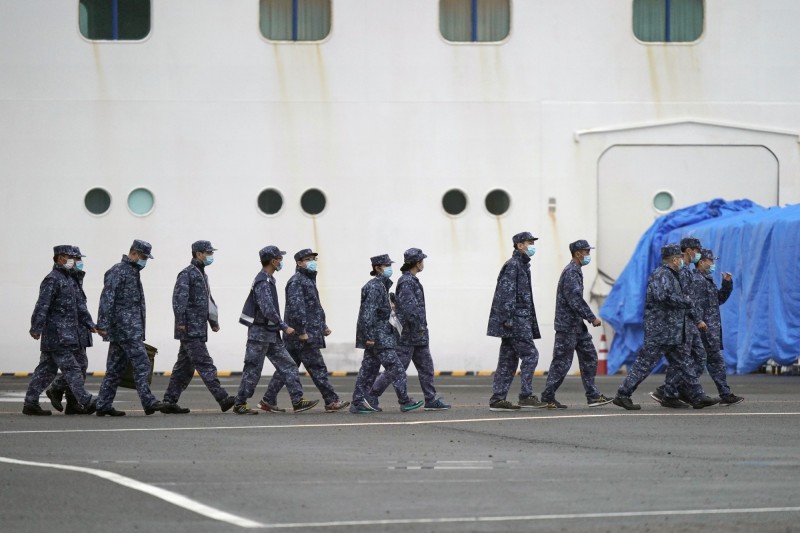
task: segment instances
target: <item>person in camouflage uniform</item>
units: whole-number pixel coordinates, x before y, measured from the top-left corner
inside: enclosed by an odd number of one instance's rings
[[[303,399],[303,388],[299,379],[298,368],[286,349],[280,335],[281,330],[289,337],[296,333],[294,329],[281,319],[280,308],[274,273],[282,269],[284,252],[275,246],[271,245],[259,250],[262,269],[255,278],[244,309],[253,315],[248,315],[243,311],[241,321],[248,326],[248,338],[241,381],[235,401],[233,412],[239,415],[258,415],[258,411],[248,407],[247,400],[252,397],[260,379],[265,357],[269,359],[276,371],[282,375],[290,394],[295,414],[315,407],[320,400],[311,401]]]
[[[183,414],[191,412],[188,408],[182,408],[178,403],[179,397],[191,382],[195,369],[224,413],[233,407],[234,400],[219,382],[217,369],[207,349],[208,325],[215,332],[220,330],[217,307],[212,296],[205,268],[213,263],[215,250],[209,241],[201,240],[191,244],[192,257],[191,263],[178,274],[173,292],[172,303],[175,320],[174,338],[181,341],[177,359],[172,371],[171,377],[163,398],[165,405],[161,412],[169,414]]]
[[[514,250],[511,258],[505,262],[499,274],[492,304],[487,331],[487,335],[501,338],[497,369],[494,374],[493,393],[490,399],[490,411],[505,411],[526,408],[539,408],[546,407],[546,403],[540,401],[533,393],[533,376],[538,360],[538,352],[533,341],[541,338],[533,300],[530,267],[530,261],[536,250],[535,245],[536,238],[529,232],[522,232],[513,236],[512,241]],[[519,398],[519,406],[505,400],[517,369],[520,363],[521,383]]]
[[[401,269],[402,274],[397,283],[395,302],[396,315],[402,327],[397,349],[398,356],[406,371],[413,360],[425,399],[424,410],[445,410],[451,407],[438,396],[434,384],[434,366],[429,346],[429,333],[427,322],[424,291],[417,274],[424,269],[424,259],[428,256],[417,248],[410,248],[404,252],[404,263]],[[388,377],[385,373],[379,376],[373,385],[371,394],[380,395],[389,386]]]
[[[124,416],[125,412],[114,409],[113,402],[122,375],[129,360],[133,369],[133,376],[138,394],[146,416],[162,409],[165,404],[157,400],[151,391],[148,381],[151,366],[144,344],[145,339],[146,309],[144,293],[139,273],[146,265],[148,259],[152,259],[151,246],[148,242],[138,239],[133,241],[128,255],[123,255],[121,261],[112,267],[105,273],[98,314],[97,331],[109,345],[106,368],[106,374],[101,384],[97,405],[97,416]]]
[[[60,368],[68,385],[79,402],[74,408],[81,414],[90,413],[95,410],[95,401],[85,389],[80,367],[75,358],[80,349],[81,329],[86,328],[94,331],[95,326],[83,300],[79,297],[80,289],[76,280],[70,273],[74,267],[76,254],[75,247],[68,245],[54,246],[53,268],[40,285],[39,295],[31,319],[30,335],[33,339],[40,340],[40,360],[33,374],[26,393],[22,413],[33,416],[50,415],[51,411],[42,409],[39,403],[40,394],[51,384]]]
[[[326,412],[335,412],[347,407],[351,402],[340,400],[328,378],[328,370],[320,349],[325,347],[325,338],[332,333],[327,324],[316,284],[318,254],[309,249],[303,249],[294,254],[296,265],[295,273],[288,281],[286,287],[286,302],[284,318],[285,322],[296,331],[296,335],[286,336],[284,340],[287,350],[298,367],[302,363],[310,375],[313,382],[322,395]],[[277,406],[277,395],[285,384],[285,377],[277,370],[272,377],[263,398],[259,403],[259,409],[269,412],[286,412]]]
[[[694,365],[683,349],[687,337],[688,317],[693,305],[691,300],[683,291],[680,283],[679,272],[683,260],[679,245],[668,245],[661,248],[662,264],[649,276],[646,292],[644,319],[644,344],[627,376],[619,388],[613,403],[628,410],[640,410],[641,406],[632,402],[631,396],[642,381],[647,378],[662,356],[665,354],[669,363],[694,394],[691,398],[692,405],[699,409],[716,403],[694,391],[699,389],[698,376]],[[677,398],[677,391],[670,391],[668,386],[665,401],[681,403]]]
[[[357,414],[365,414],[381,411],[378,402],[378,396],[370,396],[370,389],[375,382],[380,372],[380,366],[384,365],[387,382],[395,385],[401,411],[405,412],[416,409],[423,405],[422,401],[416,402],[407,394],[407,379],[404,367],[396,352],[397,339],[395,327],[391,324],[392,312],[389,296],[389,288],[391,287],[392,261],[387,254],[371,257],[372,270],[369,274],[373,277],[361,288],[361,301],[357,323],[356,340],[356,348],[364,349],[364,354],[354,389],[350,412]]]
[[[578,240],[569,245],[572,259],[562,272],[557,286],[554,327],[556,332],[552,360],[547,378],[546,386],[542,394],[542,399],[550,409],[567,407],[555,399],[555,393],[561,385],[572,363],[573,354],[577,353],[581,377],[589,406],[594,407],[609,404],[612,400],[599,393],[595,383],[598,359],[591,335],[583,321],[589,322],[595,327],[600,327],[601,321],[595,315],[583,298],[584,289],[582,267],[590,264],[592,248],[586,240]]]
[[[60,374],[45,392],[54,408],[59,411],[63,411],[65,415],[88,414],[78,408],[79,403],[70,389],[64,375]],[[80,368],[81,375],[85,381],[88,365],[87,348],[93,345],[92,334],[94,330],[94,324],[90,316],[91,328],[86,323],[79,327],[79,337],[78,348],[75,352],[75,358]],[[86,274],[82,257],[85,257],[77,246],[72,246],[75,255],[70,256],[74,261],[74,268],[68,271],[78,284],[78,291],[77,296],[86,307],[87,298],[83,288],[83,281]],[[62,399],[66,395],[66,409],[62,403]]]

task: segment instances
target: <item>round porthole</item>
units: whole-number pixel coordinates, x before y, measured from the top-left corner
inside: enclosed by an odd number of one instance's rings
[[[510,198],[507,192],[497,189],[488,193],[485,200],[485,206],[488,212],[493,215],[498,216],[505,214],[510,209]]]
[[[84,205],[89,212],[95,215],[103,215],[110,209],[111,201],[111,196],[107,191],[101,188],[93,188],[86,193],[84,200]]]
[[[138,216],[145,216],[151,213],[154,207],[154,197],[151,191],[145,188],[137,188],[130,192],[128,196],[128,209],[134,214]]]
[[[467,204],[467,198],[464,192],[458,189],[451,189],[444,194],[442,198],[442,206],[446,213],[453,216],[458,215],[465,211]]]
[[[283,199],[280,193],[275,189],[264,189],[259,195],[257,201],[259,210],[266,215],[275,215],[281,210],[283,203]]]
[[[306,214],[313,215],[318,215],[326,208],[326,198],[322,191],[315,189],[306,190],[301,197],[301,207]]]
[[[660,213],[665,213],[671,210],[674,204],[674,198],[672,194],[668,191],[662,191],[657,192],[653,198],[653,206],[656,211]]]

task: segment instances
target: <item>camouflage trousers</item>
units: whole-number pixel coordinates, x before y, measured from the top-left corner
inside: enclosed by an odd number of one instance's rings
[[[190,383],[196,370],[211,394],[218,403],[228,398],[228,393],[220,383],[217,374],[217,369],[204,341],[198,340],[185,340],[181,341],[176,363],[173,368],[170,380],[164,395],[164,401],[170,403],[177,403],[182,393]]]
[[[108,351],[106,370],[106,374],[101,384],[97,402],[97,411],[110,410],[123,374],[129,360],[133,369],[133,376],[139,398],[143,407],[147,408],[159,401],[153,395],[147,380],[152,367],[142,340],[131,340],[117,343],[110,343]]]
[[[702,375],[707,364],[707,354],[699,332],[696,327],[691,326],[687,332],[687,337],[685,342],[681,348],[681,355],[683,359],[690,362],[698,379],[696,385],[690,385],[683,379],[681,374],[676,371],[671,364],[667,367],[665,381],[664,385],[658,388],[668,397],[675,397],[679,392],[689,397],[703,397],[705,393],[700,384],[699,379]]]
[[[75,397],[83,407],[91,403],[92,395],[85,390],[84,383],[84,377],[81,373],[81,369],[76,360],[76,354],[80,350],[76,347],[55,351],[41,352],[39,363],[34,371],[25,396],[25,404],[38,404],[40,395],[53,381],[58,371],[62,372],[69,389],[73,391]]]
[[[259,382],[265,358],[269,359],[276,371],[281,373],[285,381],[286,386],[290,394],[292,404],[298,403],[303,397],[303,389],[299,379],[298,370],[294,361],[287,351],[282,341],[272,342],[263,342],[248,340],[247,342],[242,377],[236,398],[236,405],[244,404],[252,397]]]
[[[328,378],[328,370],[322,355],[320,348],[305,343],[301,348],[287,350],[298,369],[302,362],[316,387],[320,392],[326,405],[338,401],[339,398]],[[271,379],[262,400],[271,405],[277,405],[277,396],[286,383],[286,379],[282,373],[276,370]]]
[[[370,404],[376,407],[378,395],[372,395],[371,390],[380,372],[381,364],[385,369],[384,374],[386,374],[387,382],[395,385],[398,401],[402,404],[408,403],[410,399],[407,392],[407,378],[403,365],[394,348],[384,349],[366,348],[364,352],[362,363],[356,381],[353,394],[352,403],[356,405],[362,403],[366,396],[369,400]]]
[[[679,376],[693,391],[690,395],[692,402],[698,401],[701,397],[696,391],[699,387],[698,377],[693,363],[685,354],[681,345],[667,346],[649,343],[645,342],[628,374],[618,390],[617,396],[629,398],[638,387],[650,374],[661,359],[662,355],[666,356],[670,366],[676,370]],[[667,383],[665,390],[666,397],[677,397],[677,391]]]
[[[434,383],[434,367],[430,350],[429,345],[413,346],[406,346],[402,345],[397,347],[396,351],[399,359],[402,364],[404,369],[407,370],[412,360],[417,371],[420,384],[426,403],[432,402],[436,400],[437,395]],[[378,396],[384,392],[389,385],[388,377],[385,372],[378,377],[372,387],[371,394]],[[401,383],[393,384],[398,395],[398,399],[402,404],[402,399],[399,390]]]
[[[489,403],[505,400],[519,364],[520,372],[520,389],[519,398],[524,399],[533,395],[533,376],[538,362],[539,354],[532,339],[518,338],[502,338],[499,354],[497,368],[494,375],[493,386],[493,393]]]
[[[581,331],[556,332],[552,361],[549,369],[545,388],[542,394],[542,401],[549,402],[555,400],[555,393],[562,384],[572,364],[573,354],[577,353],[581,378],[587,399],[598,398],[600,394],[595,384],[595,378],[597,371],[598,359],[591,334],[583,327]]]
[[[78,403],[77,400],[69,387],[66,379],[63,373],[57,376],[50,387],[55,392],[58,394],[66,394],[67,405]],[[75,350],[75,359],[80,368],[81,375],[85,383],[86,374],[88,367],[88,359],[86,351],[86,348],[80,348]]]
[[[723,356],[720,350],[715,350],[709,351],[707,348],[707,366],[708,372],[716,386],[720,397],[730,396],[732,393],[731,389],[727,382],[727,377],[726,364]]]

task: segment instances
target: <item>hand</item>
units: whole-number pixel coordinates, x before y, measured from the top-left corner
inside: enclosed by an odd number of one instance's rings
[[[699,330],[704,332],[707,331],[708,328],[705,322],[701,321],[697,324],[697,326]]]
[[[95,327],[91,327],[93,328],[90,328],[90,332],[96,334],[98,330]]]
[[[513,325],[511,321],[507,321],[503,323],[503,327],[509,329],[510,329],[514,326]]]
[[[36,333],[30,332],[31,337],[35,340],[39,340],[41,336],[41,334],[40,333]]]
[[[215,324],[211,326],[212,331],[214,332],[218,332],[220,330],[220,326],[217,324]]]
[[[298,336],[298,338],[302,341],[306,341],[310,338],[309,337],[307,333],[304,333]]]
[[[330,328],[326,327],[324,331],[324,336],[329,336],[332,332]]]
[[[366,347],[368,347],[369,348],[374,346],[375,344],[375,342],[371,340],[367,340],[365,343]]]
[[[724,272],[723,275],[723,279],[726,281],[732,281],[732,274],[729,272]]]
[[[102,337],[107,337],[107,331],[96,328],[95,332]]]
[[[290,327],[288,327],[284,330],[286,334],[290,336],[295,334],[295,332],[294,328]]]
[[[591,322],[593,327],[597,327],[601,326],[602,323],[600,319],[599,318],[595,318],[595,320]]]
[[[176,325],[176,330],[183,332],[185,332],[187,331],[187,327],[184,325],[178,325],[177,327]]]

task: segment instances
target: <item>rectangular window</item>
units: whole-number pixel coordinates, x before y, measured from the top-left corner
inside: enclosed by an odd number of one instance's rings
[[[79,25],[81,34],[86,38],[92,40],[142,40],[150,33],[151,21],[151,0],[79,0]]]
[[[331,0],[260,0],[260,26],[262,35],[269,40],[278,41],[319,41],[324,39],[329,35],[331,27]]]
[[[440,32],[444,39],[453,42],[498,42],[503,40],[509,35],[510,27],[510,0],[439,0],[439,14]]]
[[[703,0],[633,0],[633,30],[637,39],[644,42],[689,42],[696,41],[702,35],[704,18],[704,9]]]

